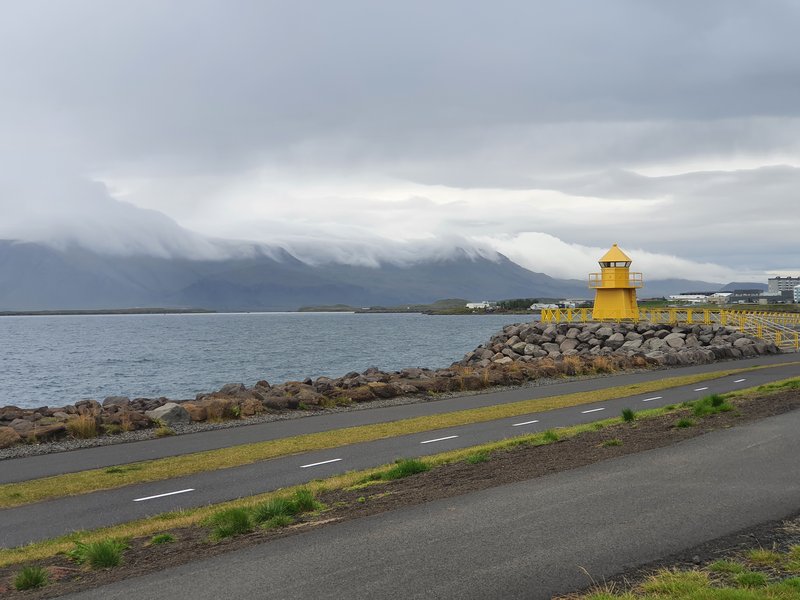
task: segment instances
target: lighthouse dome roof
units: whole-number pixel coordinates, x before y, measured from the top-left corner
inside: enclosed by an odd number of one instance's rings
[[[599,259],[599,262],[631,262],[631,259],[620,249],[616,243],[615,243],[605,255]]]

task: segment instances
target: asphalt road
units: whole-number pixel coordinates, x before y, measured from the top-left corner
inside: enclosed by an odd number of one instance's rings
[[[256,598],[443,599],[544,599],[578,589],[590,583],[584,569],[596,580],[762,522],[785,517],[800,509],[800,410],[697,438],[672,446],[606,461],[578,469],[343,523],[69,596],[76,599],[177,599]]]
[[[714,393],[744,388],[800,374],[800,365],[781,365],[753,372],[631,397],[421,433],[289,456],[238,467],[43,502],[0,511],[0,547],[10,547],[79,530],[116,524],[155,514],[243,497],[345,472],[388,463],[398,458],[426,455],[548,429],[593,421],[619,415],[623,408],[629,407],[638,410],[696,399]],[[617,378],[602,380],[610,386]]]
[[[787,363],[800,360],[798,353],[735,361],[566,382],[538,387],[531,387],[450,398],[422,403],[383,408],[368,408],[363,410],[331,414],[327,413],[303,418],[248,425],[151,440],[91,448],[60,453],[0,461],[0,484],[27,480],[65,473],[178,455],[347,427],[391,421],[564,394],[592,391],[609,387],[655,381],[666,378],[759,365]]]

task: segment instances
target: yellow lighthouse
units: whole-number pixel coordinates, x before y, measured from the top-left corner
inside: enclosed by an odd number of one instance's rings
[[[632,261],[615,243],[611,248],[599,261],[602,273],[590,273],[589,278],[589,287],[596,291],[592,316],[594,321],[630,319],[638,320],[639,314],[636,296],[636,288],[641,288],[643,284],[641,273],[632,273],[628,271]]]

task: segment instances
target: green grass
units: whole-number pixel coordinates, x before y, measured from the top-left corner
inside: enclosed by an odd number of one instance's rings
[[[39,566],[26,566],[19,571],[14,578],[13,583],[15,589],[20,591],[41,588],[48,584],[49,580],[49,575],[46,569]]]
[[[783,560],[781,553],[771,550],[759,548],[760,549],[753,549],[746,553],[746,556],[749,561],[757,565],[764,566],[770,566],[780,564]]]
[[[403,478],[430,470],[430,465],[423,461],[418,459],[398,459],[393,466],[386,470],[378,472],[373,474],[370,479],[375,480],[381,480],[388,481]]]
[[[215,540],[220,540],[225,538],[243,534],[252,530],[253,526],[250,513],[246,510],[242,508],[231,508],[220,511],[214,515],[208,520],[212,527],[211,537]]]
[[[669,378],[656,381],[609,388],[591,392],[584,392],[496,405],[441,414],[321,432],[136,463],[122,467],[120,471],[105,469],[95,469],[21,482],[0,485],[0,509],[61,497],[120,487],[133,484],[167,479],[202,472],[238,466],[287,455],[336,447],[421,432],[524,415],[666,389],[671,387],[691,384],[715,378],[758,370],[760,366],[687,376]]]
[[[675,427],[682,428],[686,428],[694,426],[696,423],[692,419],[686,418],[681,418],[675,423]]]
[[[715,394],[691,403],[693,414],[698,417],[702,417],[722,412],[727,412],[733,410],[733,406],[729,403],[723,395]]]
[[[280,516],[287,516],[291,517],[294,513],[294,507],[289,499],[281,497],[275,497],[255,507],[253,511],[253,518],[254,522],[260,524],[265,523],[274,518]]]
[[[549,443],[556,442],[560,439],[558,433],[551,429],[549,429],[542,433],[542,437],[544,441]]]
[[[68,557],[79,564],[87,564],[94,569],[112,568],[121,564],[124,551],[128,548],[128,544],[127,540],[110,538],[87,543],[77,542],[72,550],[66,553]]]
[[[622,441],[617,438],[611,438],[613,439],[609,439],[602,442],[602,446],[605,447],[611,447],[620,446],[623,444]]]
[[[466,457],[465,461],[469,464],[477,464],[489,461],[490,457],[489,453],[485,451],[480,451],[472,454]]]
[[[624,408],[622,412],[622,417],[625,422],[632,422],[636,419],[636,415],[634,411],[632,409],[628,408]]]
[[[152,537],[149,544],[155,545],[159,545],[164,544],[171,543],[175,541],[175,537],[173,535],[166,533],[162,534],[159,534]]]
[[[276,529],[285,527],[290,525],[294,522],[293,518],[287,515],[277,515],[273,517],[262,523],[262,528],[267,529]]]
[[[761,573],[752,571],[746,571],[735,575],[734,579],[739,586],[747,588],[762,587],[768,583],[765,575]]]
[[[711,572],[731,574],[737,574],[746,571],[745,566],[737,562],[726,560],[718,560],[711,564],[708,568]]]
[[[662,570],[646,580],[641,586],[643,591],[650,594],[683,597],[689,594],[695,593],[707,588],[710,582],[709,577],[705,572],[695,570],[689,571],[682,571]]]

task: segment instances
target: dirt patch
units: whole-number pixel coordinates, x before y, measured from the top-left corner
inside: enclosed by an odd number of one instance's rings
[[[0,569],[0,596],[11,598],[50,598],[175,566],[339,522],[542,476],[583,466],[600,461],[669,445],[713,431],[800,409],[800,390],[794,389],[763,396],[729,400],[735,409],[703,417],[691,417],[691,409],[679,408],[665,415],[607,427],[541,446],[521,445],[493,452],[482,463],[462,461],[439,466],[407,478],[367,485],[354,489],[328,491],[317,498],[328,507],[318,514],[307,515],[291,526],[275,530],[259,530],[218,542],[210,542],[208,528],[193,527],[169,531],[176,541],[162,544],[151,544],[149,539],[134,539],[125,553],[123,565],[114,569],[95,571],[79,568],[64,556],[33,563],[47,568],[51,574],[51,585],[35,591],[17,592],[12,587],[13,577],[20,567]],[[674,559],[670,565],[700,556],[701,562],[712,559],[712,550],[704,551],[693,549]],[[687,427],[676,427],[678,420],[688,417],[696,423]]]

